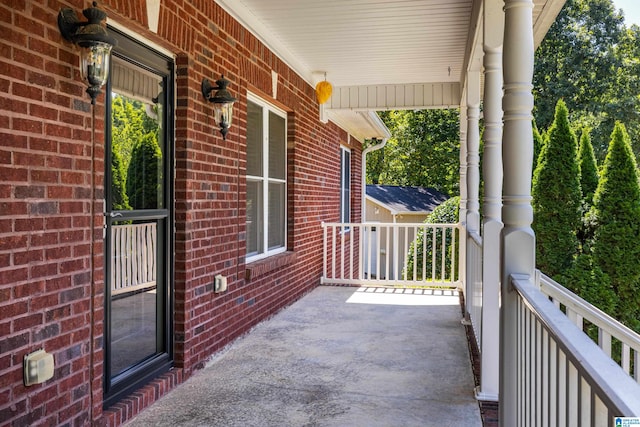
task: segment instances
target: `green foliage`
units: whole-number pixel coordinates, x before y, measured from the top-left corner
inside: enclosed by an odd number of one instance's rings
[[[127,194],[131,205],[134,209],[155,209],[161,207],[162,195],[162,189],[160,184],[162,181],[162,154],[155,133],[147,133],[133,149],[131,161],[129,165],[127,176],[126,185]]]
[[[614,291],[619,299],[616,318],[635,330],[640,332],[640,264],[637,260],[640,256],[640,189],[636,163],[624,125],[616,123],[593,202],[591,215],[596,227],[592,249],[594,262],[610,279]]]
[[[440,248],[443,237],[442,232],[447,233],[444,237],[446,246],[457,253],[459,240],[460,236],[455,229],[443,230],[436,230],[435,234],[429,229],[425,237],[424,229],[420,229],[415,239],[410,246],[407,257],[408,261],[404,275],[407,280],[414,280],[414,260],[417,259],[415,280],[425,280],[430,279],[433,267],[433,251],[435,242],[436,248]],[[435,208],[429,215],[424,222],[428,224],[456,224],[459,219],[459,204],[460,198],[457,196],[447,200]],[[435,274],[437,278],[442,277],[444,272],[447,278],[452,267],[452,255],[450,251],[445,254],[445,272],[442,271],[442,255],[440,250],[436,250],[435,265]],[[427,277],[422,278],[423,264],[423,260],[426,258],[426,262],[425,269]],[[454,280],[457,276],[457,269],[454,265]],[[456,245],[451,245],[454,238],[455,238]],[[424,256],[426,249],[426,256]]]
[[[617,301],[617,297],[612,287],[608,276],[604,274],[600,268],[594,264],[591,256],[586,254],[580,254],[570,268],[556,277],[559,282],[564,284],[568,289],[605,312],[612,316],[616,316]]]
[[[111,210],[130,210],[131,208],[125,187],[125,175],[122,164],[121,155],[116,151],[112,151],[111,156]]]
[[[380,176],[383,172],[385,167],[385,152],[383,148],[367,153],[366,163],[366,184],[380,184]],[[364,149],[377,144],[381,141],[375,139],[371,140],[365,140]]]
[[[593,196],[598,185],[598,174],[597,163],[594,154],[588,130],[584,128],[580,138],[580,142],[578,152],[578,159],[580,175],[580,183],[584,201],[586,205],[591,206],[593,200]]]
[[[434,188],[448,195],[459,194],[459,111],[454,109],[444,110],[430,110],[415,111],[390,111],[379,114],[393,135],[384,148],[383,167],[375,167],[371,173],[367,172],[367,183],[373,183],[375,173],[380,184],[421,186]]]
[[[537,126],[535,120],[533,120],[533,141],[534,147],[532,172],[536,170],[539,160],[541,152],[543,148],[544,142],[543,138],[539,131]]]
[[[583,217],[581,226],[579,227],[577,236],[582,247],[583,252],[588,253],[591,240],[595,229],[593,220],[589,212],[593,201],[593,196],[598,184],[598,170],[589,135],[589,130],[584,128],[581,135],[578,152],[578,162],[580,174],[580,184],[582,192],[582,198],[581,210]]]
[[[548,138],[540,157],[538,165],[534,173],[532,190],[534,215],[533,228],[536,233],[536,255],[538,267],[552,277],[569,268],[578,250],[578,241],[576,235],[581,219],[581,194],[577,158],[577,140],[569,126],[567,109],[563,101],[559,101],[556,107],[555,119],[548,133]]]
[[[606,154],[608,142],[615,121],[620,120],[626,123],[633,140],[637,140],[640,135],[640,62],[640,28],[636,26],[626,29],[622,15],[615,9],[611,0],[567,0],[563,8],[536,52],[534,78],[535,116],[540,128],[548,128],[553,118],[553,106],[558,99],[564,99],[571,113],[570,121],[577,126],[593,128],[592,142],[596,158],[601,162]],[[634,147],[637,156],[640,147]]]

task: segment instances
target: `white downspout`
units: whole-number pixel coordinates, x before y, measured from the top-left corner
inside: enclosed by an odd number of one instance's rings
[[[366,148],[362,153],[362,162],[361,185],[361,221],[362,223],[366,222],[366,175],[367,155],[371,152],[376,151],[383,148],[386,144],[391,135],[389,131],[375,111],[369,111],[368,114],[370,120],[379,126],[378,127],[385,130],[385,134],[380,143]]]

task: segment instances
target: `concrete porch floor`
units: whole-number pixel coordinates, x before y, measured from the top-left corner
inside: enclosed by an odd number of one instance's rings
[[[474,384],[465,330],[460,321],[461,315],[458,294],[453,291],[399,290],[321,286],[265,322],[218,354],[201,370],[128,423],[128,427],[157,426],[368,426],[482,426],[479,407],[473,392]]]

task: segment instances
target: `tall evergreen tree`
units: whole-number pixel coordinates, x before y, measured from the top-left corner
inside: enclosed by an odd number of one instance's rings
[[[544,143],[543,137],[540,133],[536,124],[535,119],[533,121],[533,141],[534,145],[533,164],[532,171],[536,170],[539,160],[540,154],[542,150]]]
[[[593,201],[593,196],[598,185],[598,172],[597,165],[592,146],[588,129],[583,129],[581,134],[578,152],[578,158],[580,174],[580,183],[584,201],[586,205],[590,207]]]
[[[162,154],[155,133],[147,133],[133,149],[131,160],[129,164],[126,183],[126,187],[130,205],[135,209],[156,209],[162,207],[160,203],[162,200],[162,189],[160,185],[162,181]]]
[[[568,110],[561,99],[557,104],[554,122],[547,134],[547,140],[534,173],[532,190],[534,215],[533,228],[536,233],[536,254],[538,267],[552,277],[565,271],[570,267],[578,250],[578,242],[576,234],[581,222],[581,195],[577,157],[577,143],[575,135],[570,128],[568,120]]]
[[[625,28],[623,16],[615,8],[612,0],[567,0],[564,6],[536,52],[534,79],[535,115],[538,125],[542,128],[548,127],[553,119],[553,106],[558,99],[564,99],[571,112],[571,123],[592,127],[593,131],[591,135],[595,155],[600,163],[604,158],[615,120],[621,120],[626,123],[633,138],[637,135],[640,124],[640,99],[638,95],[638,74],[639,32]]]
[[[125,187],[125,177],[121,157],[118,151],[114,150],[111,154],[111,210],[129,210],[131,209]]]
[[[640,188],[636,163],[624,125],[618,122],[615,126],[597,189],[594,196],[592,212],[596,227],[592,251],[594,262],[609,278],[614,291],[618,297],[616,317],[625,324],[637,331],[640,331],[640,264],[638,260],[640,256]]]
[[[582,224],[578,232],[578,238],[582,246],[583,253],[588,253],[593,236],[595,225],[590,210],[593,203],[593,196],[598,185],[598,172],[597,165],[590,139],[588,128],[583,128],[580,139],[578,154],[578,159],[580,174],[580,180],[583,199],[582,200],[582,214],[583,212]],[[586,263],[581,264],[586,266]]]

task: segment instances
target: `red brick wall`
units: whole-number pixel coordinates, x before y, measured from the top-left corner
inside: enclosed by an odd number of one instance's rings
[[[121,424],[199,368],[216,351],[266,317],[303,295],[319,283],[322,261],[321,221],[339,221],[339,185],[340,143],[352,146],[352,220],[360,220],[360,144],[334,125],[320,123],[313,89],[211,0],[163,0],[157,36],[146,29],[145,1],[110,0],[101,3],[114,19],[176,54],[177,83],[175,201],[175,370],[106,411],[102,411],[103,363],[102,345],[104,292],[102,222],[104,98],[99,96],[93,121],[90,101],[79,78],[77,50],[61,38],[55,21],[60,7],[68,5],[78,10],[88,6],[88,1],[0,0],[0,235],[0,425],[58,425]],[[271,70],[279,73],[276,103],[288,111],[288,252],[251,265],[245,265],[246,91],[271,94]],[[212,120],[212,107],[201,98],[200,83],[203,77],[215,80],[222,72],[231,82],[230,90],[237,96],[236,117],[225,142]],[[26,388],[22,384],[22,356],[41,347],[55,356],[55,377],[46,383]],[[214,275],[227,275],[230,289],[224,294],[213,294]],[[96,195],[92,224],[92,184]],[[91,225],[94,229],[93,259],[91,255]],[[92,128],[96,144],[92,154]]]

